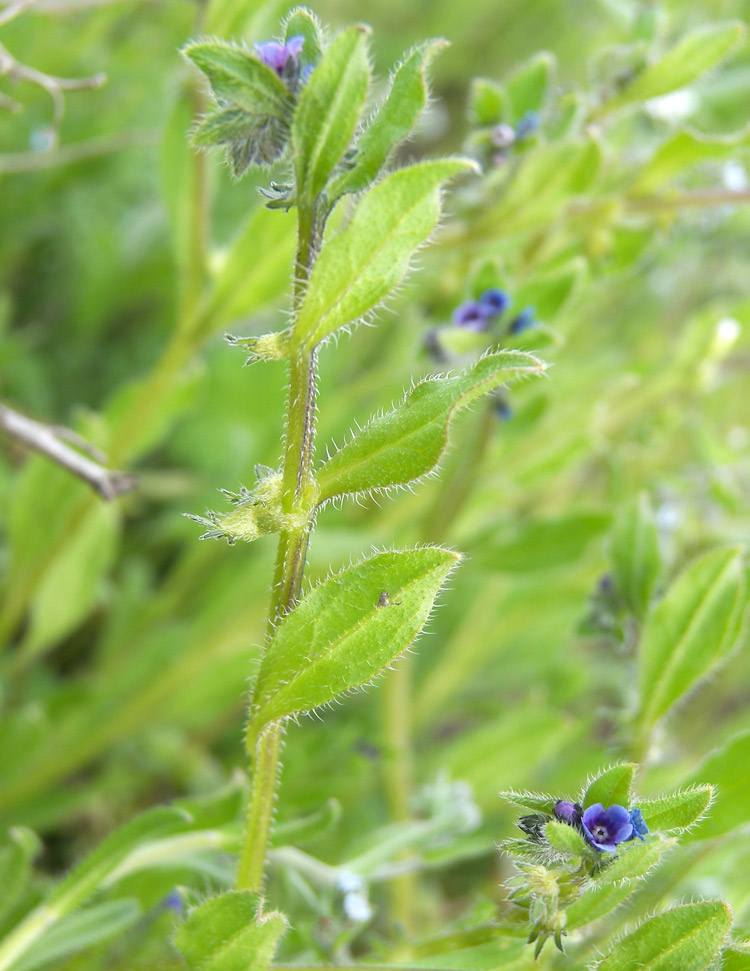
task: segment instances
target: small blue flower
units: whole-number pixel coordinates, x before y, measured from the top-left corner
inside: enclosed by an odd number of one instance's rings
[[[579,825],[582,817],[582,808],[578,803],[574,803],[570,801],[561,799],[556,802],[554,808],[554,813],[557,818],[572,825]]]
[[[499,419],[504,422],[508,422],[513,418],[514,412],[507,400],[500,398],[493,399],[493,407],[496,414]]]
[[[540,118],[538,112],[534,111],[527,111],[518,122],[515,129],[515,135],[518,140],[522,140],[530,136],[538,130],[540,123]]]
[[[509,296],[504,290],[497,288],[489,288],[483,292],[479,299],[479,306],[483,308],[488,316],[499,316],[510,306],[511,300]]]
[[[182,899],[178,891],[174,890],[163,900],[163,907],[167,910],[169,910],[181,916],[183,912],[183,904]]]
[[[634,831],[628,839],[632,839],[637,838],[644,842],[645,835],[649,833],[649,829],[645,821],[639,808],[634,808],[630,810],[629,817]]]
[[[489,322],[489,315],[486,309],[480,302],[474,301],[465,301],[453,312],[452,319],[454,325],[473,331],[481,332],[487,329]]]
[[[625,807],[616,804],[609,807],[605,810],[600,802],[587,808],[584,812],[582,818],[582,824],[585,836],[588,842],[600,851],[614,853],[616,845],[631,838],[634,827],[628,811]]]
[[[302,50],[305,38],[301,35],[295,35],[284,44],[274,41],[270,41],[255,45],[256,52],[260,60],[275,71],[281,77],[284,73],[288,63],[297,59]]]
[[[534,307],[528,306],[521,311],[515,319],[511,322],[509,330],[511,334],[517,335],[534,326],[536,322],[536,311]]]

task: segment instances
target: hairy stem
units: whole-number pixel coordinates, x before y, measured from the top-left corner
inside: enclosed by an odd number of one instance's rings
[[[288,398],[282,478],[282,510],[287,513],[314,506],[311,496],[316,388],[316,351],[304,348],[292,350],[289,366]],[[237,880],[237,889],[261,891],[275,799],[283,732],[281,724],[270,724],[256,737],[246,735],[246,746],[252,765],[251,785]],[[299,598],[304,570],[311,526],[310,520],[304,526],[280,533],[268,621],[267,636],[271,634],[278,620],[292,608]],[[293,299],[294,309],[298,307],[317,248],[314,211],[304,205],[299,211],[299,235]]]

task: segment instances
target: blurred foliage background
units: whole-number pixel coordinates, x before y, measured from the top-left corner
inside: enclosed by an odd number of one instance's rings
[[[414,683],[412,771],[422,798],[414,812],[423,820],[468,797],[445,780],[469,782],[482,822],[436,838],[395,836],[383,792],[383,771],[394,753],[383,729],[383,683],[316,720],[290,727],[277,819],[289,822],[336,799],[342,808],[334,827],[305,846],[311,855],[335,866],[371,850],[388,862],[409,845],[424,862],[416,919],[423,934],[497,898],[508,869],[493,846],[513,825],[495,793],[508,786],[574,793],[597,766],[629,754],[625,717],[632,698],[632,643],[607,598],[610,523],[619,506],[645,489],[652,499],[669,575],[705,547],[750,540],[750,361],[748,123],[750,48],[745,44],[675,105],[618,116],[593,133],[600,152],[595,174],[580,191],[547,200],[529,221],[469,189],[457,191],[445,229],[387,314],[321,354],[320,440],[336,440],[435,366],[424,347],[427,330],[447,322],[485,260],[495,260],[511,295],[574,259],[574,284],[525,341],[553,363],[547,378],[512,390],[507,421],[484,408],[462,417],[444,473],[399,500],[324,510],[310,552],[312,579],[376,546],[439,540],[468,554],[411,665]],[[197,528],[180,514],[217,506],[217,490],[251,482],[255,463],[278,463],[284,366],[241,367],[242,358],[221,339],[224,332],[260,333],[282,326],[293,243],[293,216],[265,210],[252,178],[233,184],[218,155],[193,158],[184,137],[202,95],[177,49],[199,31],[260,41],[273,35],[288,3],[220,0],[202,10],[190,3],[41,1],[1,29],[3,44],[22,62],[68,78],[107,72],[106,86],[67,94],[57,145],[49,96],[35,85],[2,83],[24,109],[0,114],[0,390],[2,402],[47,423],[70,425],[141,479],[138,490],[108,505],[54,466],[5,440],[0,451],[0,526],[2,534],[0,825],[32,827],[43,838],[40,887],[137,809],[180,796],[212,793],[242,767],[243,691],[261,640],[275,540],[269,536],[250,546],[197,541]],[[409,151],[415,156],[461,150],[469,133],[466,104],[472,77],[502,78],[542,48],[556,57],[555,99],[579,87],[596,93],[633,54],[624,45],[674,39],[691,27],[750,14],[743,0],[670,1],[660,8],[628,0],[476,0],[472,3],[320,0],[314,10],[334,27],[362,18],[374,27],[373,57],[381,75],[419,38],[444,35],[452,45],[433,65],[435,101]],[[749,730],[750,661],[744,650],[672,716],[639,781],[644,794],[693,778],[701,759],[735,732]],[[340,933],[354,950],[376,946],[387,918],[383,883],[370,888],[375,917],[368,930],[345,923],[339,898],[316,899],[302,873],[277,866],[269,890],[306,930],[292,933],[286,945],[330,954]],[[730,899],[740,931],[750,934],[749,848],[740,833],[704,865],[700,842],[669,861],[657,890],[671,897],[718,892]],[[679,125],[707,135],[736,135],[730,144],[673,171],[650,203],[631,191],[642,166]],[[179,869],[152,881],[154,903],[187,878]],[[65,967],[118,967],[117,951],[104,950]],[[126,966],[151,967],[160,946],[141,929],[143,951]],[[645,892],[632,911],[647,912],[657,891]]]

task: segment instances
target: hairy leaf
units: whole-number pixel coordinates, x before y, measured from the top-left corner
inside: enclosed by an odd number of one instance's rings
[[[711,811],[685,839],[708,839],[724,835],[739,827],[747,824],[750,801],[750,776],[745,768],[750,764],[750,732],[743,732],[730,739],[724,746],[709,754],[693,773],[684,781],[689,785],[704,780],[716,787],[715,800],[711,806]]]
[[[545,835],[550,845],[556,850],[567,855],[578,857],[587,857],[591,855],[592,849],[577,829],[564,822],[553,820],[545,825]]]
[[[547,813],[551,814],[557,801],[556,797],[545,794],[524,791],[508,790],[503,790],[498,793],[499,797],[506,802],[514,806],[536,812]]]
[[[333,183],[330,193],[333,200],[344,193],[360,191],[372,182],[392,152],[414,127],[425,106],[428,95],[426,70],[430,60],[447,43],[442,40],[432,40],[420,44],[411,51],[393,74],[385,100],[370,123],[357,140],[355,160],[351,168],[343,172]]]
[[[321,26],[316,16],[309,10],[303,7],[293,8],[284,24],[284,39],[287,44],[292,37],[301,36],[305,39],[298,59],[302,68],[308,65],[314,66],[319,62],[322,52],[322,33]]]
[[[737,641],[747,601],[742,547],[728,547],[711,551],[695,559],[672,584],[664,597],[650,613],[644,627],[639,658],[640,721],[643,726],[652,725],[730,653]]]
[[[360,201],[346,227],[325,243],[312,271],[294,328],[297,342],[312,347],[342,327],[354,322],[374,309],[397,287],[407,272],[412,255],[433,230],[440,216],[440,188],[443,183],[469,168],[472,164],[459,158],[419,163],[392,173],[368,191]]]
[[[251,736],[270,722],[323,705],[350,689],[368,682],[408,648],[425,623],[439,589],[460,558],[458,554],[441,548],[431,547],[400,552],[384,552],[344,570],[319,584],[279,623],[268,644],[256,682],[250,721]]]
[[[267,971],[273,959],[279,939],[288,925],[282,914],[274,911],[263,916],[260,912],[260,899],[256,894],[246,891],[234,891],[212,898],[191,911],[175,936],[175,943],[186,959],[191,971]]]
[[[330,44],[300,95],[292,126],[292,141],[294,152],[298,194],[312,201],[321,192],[334,168],[344,154],[354,134],[369,86],[369,68],[364,27],[353,27],[344,31]]]
[[[600,803],[606,808],[614,804],[622,805],[628,808],[630,801],[630,795],[636,768],[634,763],[622,763],[611,766],[600,773],[588,784],[581,800],[581,805],[585,808],[595,804]]]
[[[508,79],[504,86],[511,105],[513,121],[517,121],[528,111],[539,111],[543,105],[555,70],[556,62],[554,55],[546,51],[540,51],[519,67]]]
[[[346,444],[332,455],[318,473],[321,503],[336,496],[407,484],[430,472],[439,462],[447,446],[450,423],[454,414],[497,386],[519,376],[542,373],[545,364],[533,355],[514,351],[501,351],[482,358],[471,367],[453,376],[428,378],[415,386],[395,408],[373,419]]]
[[[636,806],[641,809],[644,819],[650,830],[667,833],[680,831],[692,825],[703,816],[711,803],[713,796],[713,786],[704,785],[666,796],[638,801]]]
[[[730,908],[723,902],[706,901],[681,905],[647,920],[632,932],[617,942],[607,956],[595,966],[598,971],[631,971],[635,968],[646,971],[704,971],[718,953],[731,925],[732,920]]]
[[[256,115],[277,115],[282,117],[288,114],[291,104],[291,97],[284,84],[275,71],[261,61],[253,54],[238,45],[220,41],[198,41],[184,46],[183,52],[208,78],[215,96],[222,101],[228,101],[247,112]]]
[[[661,144],[650,159],[639,171],[631,189],[632,194],[644,194],[659,189],[663,184],[690,167],[703,162],[736,157],[738,150],[746,146],[750,140],[750,131],[746,130],[732,135],[709,137],[694,131],[678,131]]]
[[[647,494],[641,494],[638,498],[624,506],[616,517],[611,539],[611,551],[617,590],[624,599],[629,610],[639,619],[643,619],[647,611],[661,572],[661,559],[658,540],[658,534]]]

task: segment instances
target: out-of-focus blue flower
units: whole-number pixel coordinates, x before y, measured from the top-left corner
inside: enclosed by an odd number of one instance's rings
[[[499,316],[511,305],[511,297],[503,290],[499,288],[489,288],[482,293],[479,299],[479,304],[489,316]]]
[[[501,421],[506,422],[512,419],[514,412],[508,401],[503,398],[495,398],[493,401],[493,407],[496,414]]]
[[[482,331],[486,330],[489,324],[490,315],[480,302],[476,301],[465,301],[454,310],[452,317],[453,324],[460,327],[474,331]]]
[[[178,891],[176,890],[170,893],[163,901],[163,905],[166,910],[169,910],[181,916],[183,912],[183,904],[182,899]]]
[[[518,122],[515,129],[515,136],[518,140],[522,140],[530,136],[538,130],[540,123],[540,118],[538,112],[529,110],[525,113]]]
[[[649,833],[649,829],[645,821],[639,808],[634,808],[630,810],[629,817],[633,828],[633,832],[629,839],[639,838],[643,842],[645,835]]]
[[[634,827],[628,811],[625,807],[616,804],[609,807],[605,810],[600,802],[589,807],[583,812],[582,823],[584,834],[588,842],[597,849],[604,852],[615,852],[616,845],[631,838]]]
[[[295,35],[284,44],[274,41],[269,41],[254,45],[260,60],[275,71],[281,77],[290,61],[296,61],[304,46],[304,37],[300,35]]]
[[[509,329],[511,334],[517,335],[534,326],[536,322],[536,311],[534,307],[528,306],[521,311],[514,319],[511,323]]]
[[[582,817],[582,808],[578,803],[574,803],[570,801],[561,799],[556,802],[554,808],[554,813],[557,818],[572,825],[579,825]]]

